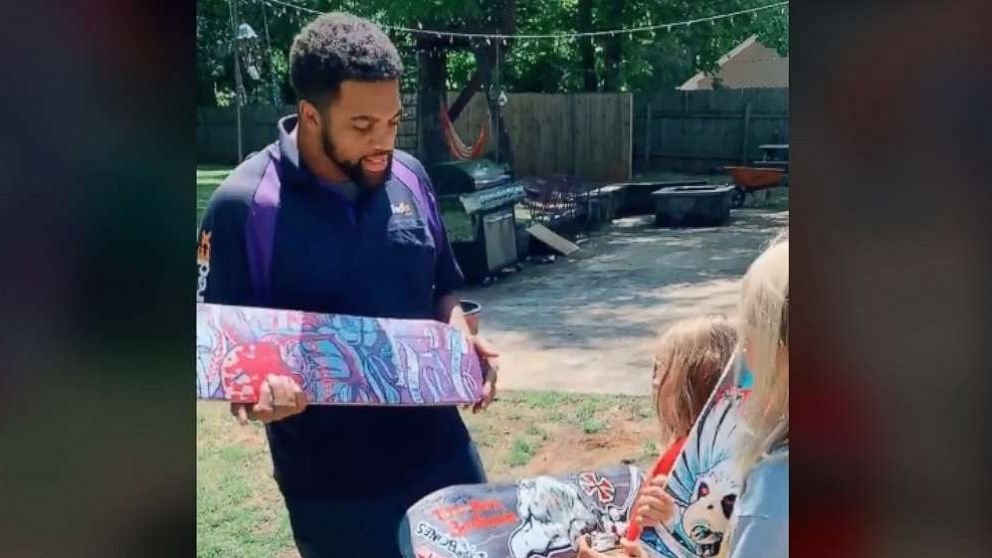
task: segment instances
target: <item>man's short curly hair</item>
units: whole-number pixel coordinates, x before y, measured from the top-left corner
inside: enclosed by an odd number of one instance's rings
[[[346,80],[373,81],[397,79],[402,75],[403,67],[399,54],[387,35],[371,21],[342,12],[332,12],[320,16],[305,26],[294,39],[290,53],[290,79],[297,96],[323,108],[324,103],[334,99],[339,91],[341,82]]]

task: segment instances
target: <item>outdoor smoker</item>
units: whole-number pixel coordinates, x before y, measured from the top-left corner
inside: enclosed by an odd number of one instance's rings
[[[514,205],[526,196],[523,185],[514,179],[506,165],[487,159],[441,163],[431,166],[428,171],[444,214],[455,257],[468,281],[488,284],[496,273],[509,266],[517,265],[519,260]]]

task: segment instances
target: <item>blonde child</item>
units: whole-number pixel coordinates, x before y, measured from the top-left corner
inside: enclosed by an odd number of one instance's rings
[[[642,551],[636,543],[642,526],[663,522],[670,517],[674,509],[674,503],[663,491],[664,482],[682,448],[691,428],[718,382],[721,373],[732,355],[737,342],[737,331],[732,323],[719,314],[680,321],[671,326],[659,340],[656,351],[652,383],[662,445],[665,449],[651,473],[651,479],[640,495],[632,513],[632,521],[623,543],[624,551],[631,556],[643,556]],[[606,556],[589,548],[583,536],[579,538],[579,558],[594,558]]]
[[[789,330],[788,307],[789,292],[788,239],[782,235],[751,265],[742,282],[742,295],[740,307],[740,334],[744,359],[753,377],[752,390],[743,407],[744,435],[737,459],[745,477],[744,486],[731,520],[729,543],[722,550],[721,555],[736,558],[755,556],[774,558],[788,556],[789,416]]]

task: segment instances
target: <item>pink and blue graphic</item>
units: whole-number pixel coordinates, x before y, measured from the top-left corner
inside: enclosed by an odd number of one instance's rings
[[[478,358],[467,338],[454,327],[435,321],[373,318],[197,303],[197,398],[250,403],[258,401],[260,385],[268,374],[290,376],[300,384],[312,404],[347,405],[416,406],[469,404],[481,400],[482,372]]]
[[[669,474],[665,490],[675,502],[675,513],[667,523],[644,527],[640,540],[649,550],[649,556],[668,558],[706,558],[719,555],[732,515],[734,507],[742,488],[743,478],[735,460],[741,430],[740,409],[753,384],[753,379],[739,355],[735,355],[724,371],[714,392],[691,431],[680,455]]]

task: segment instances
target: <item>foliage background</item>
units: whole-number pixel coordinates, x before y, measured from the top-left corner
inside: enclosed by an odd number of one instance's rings
[[[719,57],[754,33],[766,45],[788,55],[788,11],[783,9],[772,9],[719,21],[662,31],[581,39],[519,40],[509,46],[500,69],[501,82],[507,92],[649,91],[676,86],[699,70],[713,70]],[[319,12],[346,11],[385,24],[416,28],[497,33],[500,22],[510,17],[517,33],[561,33],[618,29],[682,21],[767,5],[771,0],[404,0],[293,0],[289,3]],[[237,0],[238,22],[250,25],[259,38],[242,43],[242,78],[247,103],[294,103],[295,97],[287,79],[288,52],[294,35],[316,15],[269,0]],[[197,101],[199,106],[224,106],[233,102],[235,87],[232,35],[231,0],[197,0],[196,24]],[[476,63],[469,50],[452,50],[448,56],[446,89],[459,90],[468,83]],[[405,33],[391,33],[408,69],[403,87],[410,92],[416,88],[417,60],[412,37]]]

